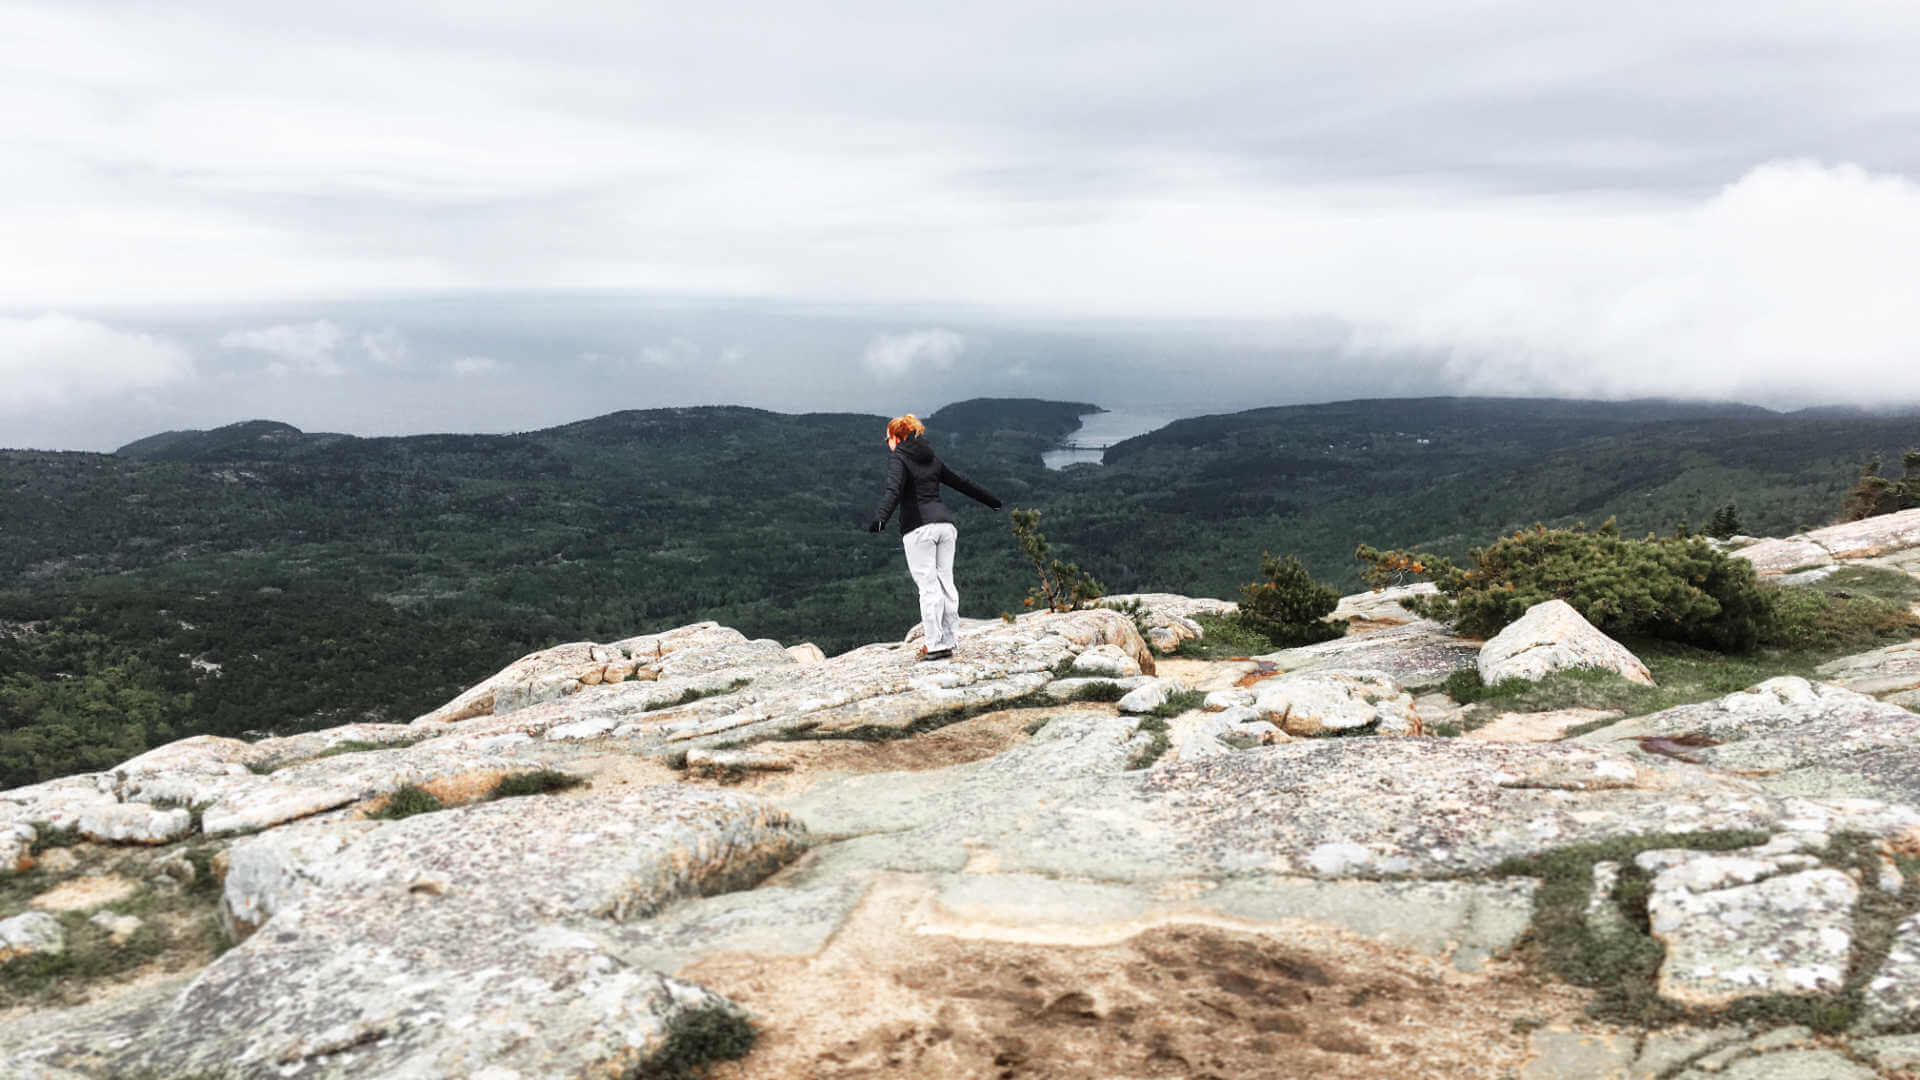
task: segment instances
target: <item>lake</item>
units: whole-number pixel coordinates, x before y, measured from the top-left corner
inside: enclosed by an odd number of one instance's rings
[[[1060,469],[1073,464],[1102,464],[1102,451],[1117,442],[1153,431],[1171,422],[1172,417],[1122,411],[1111,411],[1085,416],[1081,427],[1062,440],[1082,448],[1047,451],[1042,454],[1046,468]]]

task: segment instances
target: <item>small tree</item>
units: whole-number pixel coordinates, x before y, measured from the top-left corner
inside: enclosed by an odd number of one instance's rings
[[[1707,530],[1707,535],[1724,540],[1742,532],[1742,525],[1739,518],[1736,505],[1732,500],[1714,512]]]
[[[1920,450],[1908,450],[1902,455],[1903,475],[1900,481],[1896,482],[1881,475],[1881,461],[1877,456],[1864,464],[1855,486],[1848,492],[1841,514],[1841,521],[1856,521],[1920,506]]]
[[[1023,552],[1033,566],[1040,580],[1040,586],[1031,590],[1024,604],[1029,608],[1041,603],[1048,610],[1063,612],[1087,608],[1104,595],[1104,587],[1090,575],[1080,570],[1075,564],[1051,557],[1051,547],[1037,528],[1042,512],[1031,509],[1014,509],[1009,513],[1010,527]]]
[[[1344,636],[1348,626],[1345,620],[1325,620],[1338,604],[1338,596],[1334,589],[1316,583],[1296,556],[1290,555],[1283,561],[1263,552],[1261,568],[1266,580],[1241,586],[1242,597],[1237,618],[1242,626],[1265,636],[1276,645],[1289,647],[1310,644]]]

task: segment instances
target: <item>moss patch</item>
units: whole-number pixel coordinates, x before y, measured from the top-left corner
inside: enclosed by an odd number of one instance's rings
[[[580,786],[587,782],[584,777],[552,769],[542,769],[508,775],[499,780],[486,797],[490,800],[547,794]]]
[[[1160,759],[1170,747],[1169,726],[1165,719],[1153,714],[1142,718],[1136,732],[1150,735],[1149,741],[1130,758],[1127,767],[1128,771],[1148,768]]]
[[[1074,702],[1102,702],[1107,703],[1116,702],[1128,692],[1126,688],[1115,682],[1106,680],[1096,680],[1077,686],[1067,700]]]
[[[1850,1028],[1859,1013],[1862,987],[1884,961],[1899,921],[1920,908],[1920,860],[1899,860],[1907,884],[1899,896],[1890,896],[1867,884],[1854,910],[1854,950],[1846,984],[1840,992],[1826,996],[1757,995],[1718,1009],[1687,1007],[1660,999],[1655,984],[1665,949],[1650,936],[1647,906],[1651,878],[1632,861],[1643,851],[1666,849],[1726,851],[1763,844],[1769,834],[1755,831],[1640,836],[1566,847],[1528,858],[1507,860],[1494,869],[1495,875],[1540,877],[1532,925],[1520,945],[1520,955],[1531,966],[1576,985],[1600,991],[1588,1011],[1598,1020],[1649,1028],[1681,1024],[1708,1027],[1742,1023],[1803,1024],[1826,1033]],[[1595,863],[1613,860],[1621,868],[1613,899],[1625,927],[1597,934],[1585,920]],[[1879,868],[1880,846],[1873,838],[1840,834],[1820,856],[1827,866],[1861,873],[1871,883]]]
[[[123,981],[132,973],[160,961],[173,970],[187,970],[211,960],[231,945],[214,914],[221,883],[209,872],[217,844],[186,848],[187,861],[196,869],[195,881],[181,884],[153,880],[155,863],[179,848],[126,851],[87,847],[76,867],[56,874],[37,869],[0,878],[0,918],[30,910],[32,898],[76,878],[111,875],[143,882],[133,894],[82,910],[50,913],[61,922],[67,945],[63,954],[20,957],[0,965],[0,1009],[22,1005],[54,1007],[81,1003],[96,983]],[[116,944],[108,931],[88,921],[99,910],[138,917],[144,924],[124,941]]]
[[[438,797],[418,785],[408,784],[402,786],[389,795],[377,810],[370,811],[365,816],[370,819],[387,820],[396,820],[425,813],[437,812],[446,808]]]
[[[1178,689],[1169,693],[1165,701],[1151,710],[1150,715],[1160,718],[1171,718],[1201,707],[1205,699],[1205,693],[1197,690]]]
[[[1264,635],[1246,627],[1230,615],[1195,614],[1192,619],[1202,628],[1203,634],[1201,638],[1181,642],[1174,655],[1187,658],[1212,660],[1253,655],[1270,652],[1275,649],[1274,643]]]
[[[672,708],[686,705],[704,699],[733,693],[751,684],[753,680],[749,678],[738,678],[723,687],[707,689],[691,687],[684,691],[679,697],[656,708]]]
[[[713,1061],[742,1059],[752,1048],[758,1035],[749,1020],[735,1009],[722,1005],[683,1014],[670,1024],[667,1037],[659,1052],[632,1075],[631,1080],[694,1080],[707,1074],[707,1066]]]

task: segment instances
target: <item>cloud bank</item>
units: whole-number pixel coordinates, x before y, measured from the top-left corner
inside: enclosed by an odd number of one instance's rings
[[[231,331],[220,339],[220,347],[231,350],[247,350],[264,354],[273,358],[267,366],[269,372],[282,377],[296,373],[338,377],[346,373],[346,369],[336,358],[335,353],[347,333],[330,321],[318,320],[301,324],[282,324],[256,329]]]
[[[49,312],[32,318],[0,318],[0,385],[5,388],[0,409],[12,412],[108,396],[123,396],[186,379],[193,374],[194,365],[186,350],[147,334],[123,332],[94,321]]]
[[[915,372],[946,371],[967,350],[965,337],[949,329],[931,328],[901,333],[876,335],[865,347],[861,359],[867,370],[886,378],[899,378]]]

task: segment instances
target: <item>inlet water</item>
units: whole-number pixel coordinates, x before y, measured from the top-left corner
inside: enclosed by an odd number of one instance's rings
[[[1082,417],[1082,427],[1063,438],[1064,448],[1043,452],[1042,458],[1046,468],[1058,470],[1073,464],[1102,464],[1102,451],[1115,443],[1156,430],[1170,422],[1172,418],[1148,414],[1118,411],[1110,411]]]

